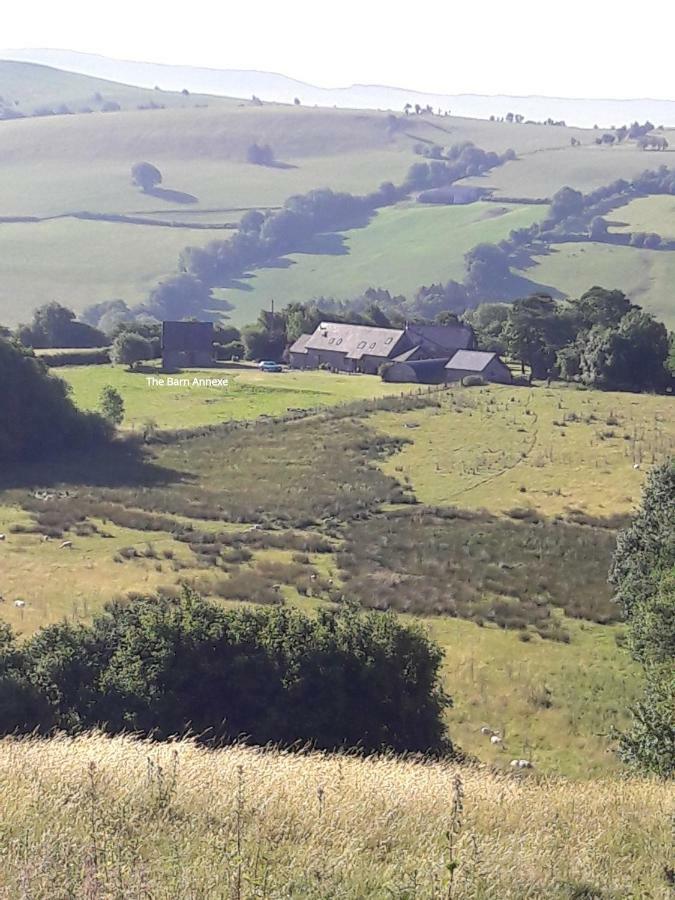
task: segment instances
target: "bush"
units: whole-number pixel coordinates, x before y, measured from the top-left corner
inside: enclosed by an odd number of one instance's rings
[[[441,651],[417,628],[405,626],[389,615],[360,614],[349,608],[336,612],[321,611],[315,618],[283,608],[242,608],[226,611],[187,591],[180,599],[136,597],[128,604],[115,603],[89,627],[61,624],[45,628],[28,641],[20,654],[10,633],[0,645],[0,674],[11,670],[12,680],[5,689],[17,710],[19,696],[34,695],[35,714],[27,708],[9,723],[22,731],[53,726],[70,730],[98,725],[110,732],[131,730],[165,739],[188,730],[215,745],[246,736],[255,743],[309,743],[324,749],[352,747],[367,751],[449,751],[451,747],[444,734],[443,712],[450,703],[440,684]]]
[[[46,364],[49,368],[55,368],[69,366],[82,366],[110,364],[110,353],[108,349],[91,349],[93,350],[56,351],[40,354],[40,360]]]

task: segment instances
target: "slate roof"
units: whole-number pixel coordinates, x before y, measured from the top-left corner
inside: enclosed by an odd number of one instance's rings
[[[299,338],[293,343],[289,349],[289,353],[294,353],[307,354],[307,343],[312,336],[311,334],[301,334]]]
[[[405,351],[393,358],[393,362],[406,362],[420,349],[420,345],[416,345]]]
[[[417,325],[413,324],[408,326],[406,332],[408,337],[413,343],[420,344],[426,349],[433,350],[435,355],[438,359],[446,350],[448,357],[454,350],[470,348],[474,343],[474,334],[470,326],[460,325]]]
[[[212,351],[214,336],[213,322],[165,321],[162,325],[162,349],[172,351]]]
[[[389,358],[391,354],[405,333],[403,330],[341,323],[322,322],[304,344],[307,350],[331,350],[345,354],[348,359],[359,359],[365,355],[385,358]]]
[[[425,384],[425,379],[436,378],[442,378],[447,362],[447,357],[432,359],[416,360],[406,363],[409,367],[420,379]]]
[[[476,372],[478,373],[484,371],[487,366],[497,355],[495,352],[479,351],[473,350],[458,350],[447,363],[444,368],[452,370],[462,370]]]

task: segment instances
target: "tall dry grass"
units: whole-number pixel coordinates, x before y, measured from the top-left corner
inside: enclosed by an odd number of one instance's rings
[[[46,741],[6,739],[0,743],[0,897],[15,898],[348,898],[664,898],[670,896],[666,870],[672,859],[673,786],[647,779],[629,778],[582,783],[496,773],[483,769],[425,761],[292,754],[238,747],[212,752],[185,741],[164,745],[92,735],[75,739],[60,737]]]

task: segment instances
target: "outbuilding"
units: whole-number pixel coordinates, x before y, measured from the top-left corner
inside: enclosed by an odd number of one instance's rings
[[[469,350],[458,350],[445,365],[445,380],[449,382],[460,381],[465,377],[474,375],[482,377],[485,381],[498,383],[509,384],[513,381],[510,370],[496,352]]]
[[[178,321],[164,321],[162,325],[162,367],[168,370],[188,367],[209,367],[213,365],[214,359],[214,328],[212,322]]]

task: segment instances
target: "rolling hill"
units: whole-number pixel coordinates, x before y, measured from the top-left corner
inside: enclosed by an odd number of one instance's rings
[[[133,109],[140,105],[156,104],[171,107],[188,107],[208,100],[203,96],[187,96],[179,92],[166,92],[122,83],[118,80],[112,80],[63,70],[49,66],[7,59],[0,52],[0,95],[3,105],[24,116],[33,116],[38,111],[45,112],[65,106],[69,112],[74,113],[100,110],[106,102],[118,103],[122,108]],[[213,102],[217,102],[216,98],[210,98]]]
[[[644,168],[675,159],[671,153],[647,154],[630,141],[618,147],[596,146],[597,131],[433,115],[392,116],[379,111],[284,105],[147,90],[23,62],[0,62],[0,95],[26,109],[63,104],[76,109],[98,94],[123,106],[117,112],[31,117],[0,122],[0,321],[12,326],[28,318],[33,307],[54,298],[78,310],[91,303],[120,297],[133,305],[163,276],[175,273],[180,249],[227,237],[244,210],[277,208],[290,196],[323,186],[358,194],[370,192],[385,180],[401,183],[421,147],[472,142],[489,151],[515,150],[517,158],[468,183],[491,189],[509,214],[495,214],[502,206],[481,203],[465,209],[421,207],[407,203],[380,211],[366,228],[330,236],[311,252],[285,258],[279,267],[252,271],[227,293],[236,323],[246,323],[273,299],[282,302],[319,296],[349,297],[371,285],[409,294],[420,284],[462,276],[462,255],[478,242],[501,240],[516,225],[528,224],[545,215],[544,207],[526,202],[519,209],[510,202],[548,198],[565,184],[587,191],[620,177],[631,179]],[[580,248],[565,245],[520,273],[530,283],[573,294],[599,282],[636,292],[634,298],[672,323],[672,303],[664,283],[672,269],[670,252],[638,251],[589,243]],[[130,166],[141,160],[149,160],[163,171],[162,186],[144,194],[130,183]],[[656,220],[666,235],[673,210],[658,198],[645,198],[636,222]],[[271,144],[278,162],[271,166],[250,165],[245,158],[252,142]],[[663,132],[675,147],[674,133]]]
[[[508,112],[520,113],[530,120],[541,121],[551,118],[590,128],[597,124],[605,128],[626,121],[650,119],[656,123],[675,126],[675,101],[645,98],[618,100],[603,99],[465,94],[420,92],[412,88],[362,84],[333,88],[323,88],[276,73],[262,71],[222,69],[171,65],[115,59],[103,56],[65,50],[32,48],[20,50],[0,50],[0,58],[43,64],[86,75],[152,88],[158,85],[166,90],[179,91],[185,88],[195,92],[243,98],[256,94],[266,101],[290,103],[298,96],[304,104],[331,107],[402,110],[405,103],[430,105],[435,109],[451,109],[454,114],[472,118],[504,117]]]

